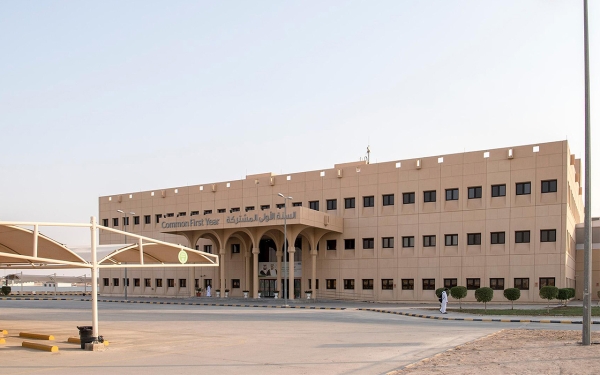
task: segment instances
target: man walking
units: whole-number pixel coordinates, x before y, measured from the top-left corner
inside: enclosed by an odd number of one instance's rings
[[[446,308],[448,300],[447,294],[448,290],[447,288],[442,292],[441,297],[441,305],[440,312],[443,314],[447,314],[446,309]]]

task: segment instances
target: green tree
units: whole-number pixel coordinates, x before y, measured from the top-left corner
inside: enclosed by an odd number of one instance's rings
[[[518,300],[520,298],[521,294],[519,289],[517,288],[509,288],[504,290],[504,297],[510,301],[511,301],[511,309],[514,309],[514,301]]]
[[[9,295],[11,292],[11,287],[7,286],[2,286],[1,289],[2,294],[5,295]]]
[[[475,297],[478,303],[479,302],[483,302],[484,304],[484,309],[487,310],[487,302],[488,302],[492,301],[493,297],[493,291],[491,288],[487,287],[481,287],[483,288],[476,289],[475,292]]]
[[[445,288],[437,288],[435,292],[436,295],[439,299],[441,296],[441,295]]]
[[[571,291],[567,288],[562,288],[558,290],[557,299],[561,301],[561,303],[565,306],[567,305],[567,301],[571,298]]]
[[[462,311],[461,300],[467,296],[467,288],[463,286],[455,286],[450,289],[450,294],[454,299],[458,299],[460,308]]]
[[[539,296],[543,299],[544,299],[548,300],[547,311],[549,313],[549,301],[557,298],[559,289],[557,287],[553,286],[545,286],[541,288],[539,292]]]

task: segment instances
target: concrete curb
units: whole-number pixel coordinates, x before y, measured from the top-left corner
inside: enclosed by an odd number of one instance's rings
[[[383,313],[414,317],[437,320],[456,321],[465,321],[488,322],[517,323],[541,323],[564,324],[582,324],[582,320],[561,320],[539,319],[510,319],[488,318],[466,318],[446,317],[427,315],[394,311],[377,309],[358,308],[357,310]],[[600,324],[600,321],[592,321],[592,324]]]
[[[293,306],[271,305],[262,305],[240,304],[228,304],[208,303],[186,302],[172,302],[156,301],[114,300],[100,300],[99,298],[98,302],[117,303],[140,304],[169,305],[177,305],[200,306],[232,307],[268,308],[282,308],[297,309],[320,310],[346,310],[346,307],[329,307],[307,306]],[[87,302],[91,301],[91,299],[81,299],[81,301]]]
[[[72,300],[72,298],[47,298],[39,297],[41,298],[31,297],[2,297],[0,300]]]

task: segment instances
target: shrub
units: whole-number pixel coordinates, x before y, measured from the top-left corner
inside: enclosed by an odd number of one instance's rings
[[[571,293],[569,299],[571,299],[575,297],[575,289],[573,288],[565,288],[568,289]]]
[[[511,301],[511,309],[514,309],[514,301],[515,301],[519,299],[521,294],[519,289],[517,288],[509,288],[504,290],[504,296],[507,300]]]
[[[476,289],[475,292],[475,297],[478,303],[479,302],[483,302],[485,310],[487,310],[487,302],[488,302],[492,301],[493,297],[493,289],[492,289],[488,287],[481,287],[483,288]]]
[[[437,288],[435,292],[436,295],[439,299],[441,296],[441,295],[445,288]]]
[[[450,294],[454,299],[458,299],[460,308],[462,311],[461,300],[467,296],[467,288],[463,286],[455,286],[450,289]]]
[[[557,299],[561,301],[561,303],[565,306],[567,305],[567,301],[571,298],[571,291],[567,288],[562,288],[558,290]]]
[[[553,286],[545,286],[541,288],[539,292],[539,296],[543,299],[544,299],[548,300],[547,311],[549,314],[549,304],[550,300],[557,298],[559,289],[557,287]]]
[[[5,295],[9,295],[11,292],[11,287],[7,286],[2,286],[1,289],[2,294]]]

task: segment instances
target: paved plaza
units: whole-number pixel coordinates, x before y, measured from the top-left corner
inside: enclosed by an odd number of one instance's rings
[[[421,306],[349,303],[295,303],[296,308],[281,308],[279,301],[253,301],[248,304],[265,307],[212,306],[208,302],[223,303],[217,300],[135,300],[128,303],[99,302],[99,332],[111,343],[105,352],[86,352],[67,342],[68,337],[79,335],[76,326],[89,325],[91,320],[91,303],[77,296],[64,300],[40,300],[0,299],[0,329],[7,329],[6,344],[0,345],[4,370],[12,374],[62,374],[73,371],[89,374],[122,373],[135,374],[287,374],[384,374],[459,345],[507,328],[558,329],[581,330],[580,324],[504,323],[428,319],[369,311],[363,309],[385,309],[389,311],[411,311],[435,313],[434,305]],[[59,353],[49,353],[22,348],[18,332],[28,332],[53,334]]]

